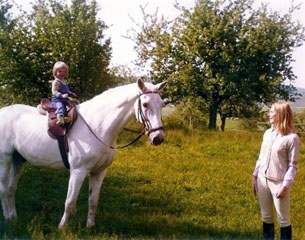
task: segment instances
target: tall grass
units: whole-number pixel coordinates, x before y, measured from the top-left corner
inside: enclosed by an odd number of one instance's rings
[[[65,170],[58,171],[34,168],[28,165],[22,178],[17,193],[17,207],[19,218],[16,222],[6,222],[0,216],[0,238],[9,239],[15,238],[36,239],[189,239],[262,239],[260,213],[257,199],[251,192],[251,176],[260,146],[262,133],[237,131],[217,132],[194,132],[188,133],[181,131],[171,130],[166,133],[166,139],[164,143],[157,147],[150,146],[145,139],[128,148],[118,151],[113,163],[109,169],[102,188],[96,221],[96,225],[91,231],[85,228],[87,210],[88,182],[84,183],[78,202],[77,211],[69,223],[68,228],[62,231],[57,230],[57,226],[63,212],[69,172]],[[291,206],[292,210],[293,235],[294,239],[305,239],[304,217],[305,213],[304,207],[305,195],[303,184],[305,179],[304,154],[302,149],[297,179],[292,190]]]

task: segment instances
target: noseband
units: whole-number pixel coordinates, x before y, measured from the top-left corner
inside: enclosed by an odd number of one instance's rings
[[[158,127],[156,128],[152,128],[152,126],[149,120],[145,115],[141,106],[141,96],[147,94],[159,94],[158,92],[154,91],[148,91],[140,94],[138,98],[138,117],[137,115],[138,120],[141,120],[144,129],[144,133],[149,136],[152,133],[159,130],[163,130],[163,126]]]

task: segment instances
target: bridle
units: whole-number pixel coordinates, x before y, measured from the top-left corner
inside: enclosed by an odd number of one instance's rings
[[[151,133],[159,130],[163,130],[163,126],[162,126],[156,128],[152,128],[152,126],[149,120],[145,115],[142,108],[141,103],[141,97],[142,95],[151,94],[159,94],[158,92],[154,91],[146,91],[148,92],[141,93],[138,97],[138,115],[137,119],[140,120],[141,123],[142,121],[144,134],[149,136]]]
[[[147,94],[160,94],[156,91],[147,91],[138,95],[138,105],[137,118],[143,125],[143,130],[141,131],[140,132],[124,128],[126,130],[138,133],[138,136],[134,139],[125,145],[116,147],[110,146],[103,142],[100,138],[92,129],[82,115],[78,112],[78,114],[82,119],[88,128],[98,141],[100,142],[107,147],[113,149],[119,149],[127,147],[134,143],[138,140],[144,135],[148,135],[148,136],[153,132],[160,130],[163,130],[163,126],[158,127],[156,128],[152,128],[152,126],[148,118],[146,117],[141,105],[141,96]]]

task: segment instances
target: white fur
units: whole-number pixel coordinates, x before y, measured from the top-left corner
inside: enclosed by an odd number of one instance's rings
[[[89,173],[89,207],[87,221],[87,227],[94,226],[100,190],[107,168],[112,162],[115,152],[110,146],[116,146],[116,139],[123,126],[130,120],[135,110],[137,113],[137,100],[140,93],[147,91],[160,91],[166,83],[155,85],[138,80],[137,84],[131,84],[109,90],[77,106],[78,111],[99,138],[95,137],[81,118],[79,117],[68,136],[69,152],[70,176],[64,214],[59,225],[59,229],[65,226],[75,206],[81,186],[85,178]],[[18,182],[25,164],[18,158],[13,159],[13,153],[18,152],[25,160],[33,165],[57,169],[64,167],[58,147],[57,141],[49,137],[47,133],[47,116],[39,114],[36,108],[24,105],[13,105],[0,109],[0,132],[1,136],[0,145],[0,196],[5,219],[17,218],[15,202],[15,194]],[[158,94],[145,94],[141,96],[141,102],[149,103],[144,111],[153,128],[162,127],[161,116],[162,100]],[[163,140],[164,134],[162,129],[149,134],[149,140],[153,145],[155,138]]]

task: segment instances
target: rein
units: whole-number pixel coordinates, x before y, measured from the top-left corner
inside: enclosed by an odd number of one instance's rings
[[[122,146],[116,147],[110,146],[108,145],[100,139],[100,138],[92,129],[82,115],[78,112],[78,114],[86,125],[90,131],[98,141],[107,147],[113,149],[119,149],[124,148],[129,146],[135,142],[139,139],[144,135],[145,135],[145,131],[144,130],[140,132],[136,138],[128,143]]]
[[[141,107],[141,96],[147,94],[159,94],[158,92],[154,91],[147,91],[138,95],[138,119],[141,119],[141,121],[143,125],[143,130],[140,132],[124,128],[126,130],[138,133],[138,136],[134,139],[125,145],[116,147],[110,146],[103,142],[100,138],[93,130],[89,125],[82,115],[78,112],[78,114],[86,125],[90,131],[98,141],[107,147],[113,149],[120,149],[125,148],[131,145],[141,138],[144,135],[148,135],[148,136],[153,132],[160,130],[164,130],[162,126],[157,128],[152,128],[149,120],[145,115]]]

